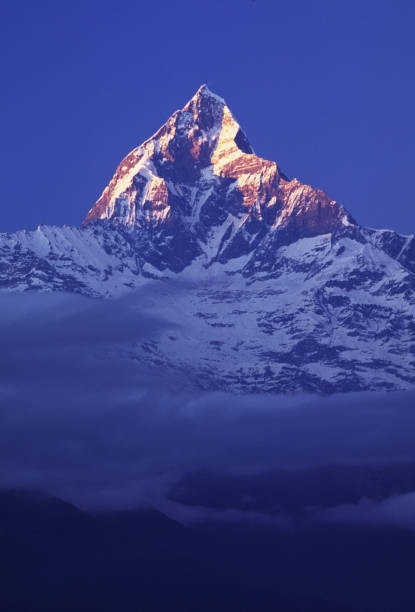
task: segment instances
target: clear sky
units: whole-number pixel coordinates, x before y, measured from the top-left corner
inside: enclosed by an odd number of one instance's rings
[[[2,201],[0,211],[0,231],[12,231],[24,227],[31,229],[40,224],[79,224],[103,189],[123,156],[152,133],[204,83],[225,98],[259,156],[277,161],[286,174],[326,190],[330,196],[345,205],[360,223],[378,228],[389,227],[404,233],[415,233],[414,165],[415,161],[415,3],[409,0],[379,1],[216,0],[94,1],[2,1],[0,12],[0,56],[2,80],[0,103]]]

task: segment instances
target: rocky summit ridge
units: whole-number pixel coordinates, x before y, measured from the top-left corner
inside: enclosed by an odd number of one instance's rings
[[[113,178],[85,219],[84,227],[97,220],[109,219],[149,234],[147,257],[157,268],[161,265],[179,272],[196,257],[203,256],[206,266],[217,260],[222,263],[251,252],[268,236],[279,244],[292,242],[298,238],[332,232],[337,228],[354,222],[343,207],[330,199],[324,192],[302,184],[296,179],[291,181],[281,172],[276,163],[262,159],[255,154],[246,136],[223,99],[212,93],[204,84],[183,108],[175,112],[156,134],[126,156],[117,169]],[[169,244],[166,252],[166,240]]]
[[[339,203],[330,199],[326,192],[287,178],[276,163],[258,157],[224,100],[203,85],[183,108],[175,112],[157,132],[123,159],[112,179],[79,228],[42,226],[35,231],[0,235],[0,291],[67,291],[95,297],[115,297],[144,287],[163,287],[164,297],[151,303],[151,311],[171,321],[176,332],[167,332],[134,347],[134,358],[181,373],[195,386],[210,389],[231,389],[242,392],[337,391],[399,389],[415,385],[415,237],[361,227]],[[172,279],[187,280],[180,291],[172,288]]]

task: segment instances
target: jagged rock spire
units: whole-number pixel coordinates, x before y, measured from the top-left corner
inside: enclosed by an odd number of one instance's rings
[[[210,91],[206,84],[202,86],[181,110],[176,111],[154,135],[134,150],[122,161],[110,183],[84,221],[84,226],[95,220],[111,220],[147,232],[156,228],[178,239],[177,243],[192,251],[194,255],[203,253],[209,258],[220,259],[238,256],[251,250],[269,233],[273,239],[291,241],[303,236],[329,233],[340,225],[353,222],[344,208],[332,200],[323,192],[302,184],[296,179],[289,181],[274,162],[262,159],[255,154],[247,138],[223,98]],[[175,259],[181,255],[177,252],[171,255]]]

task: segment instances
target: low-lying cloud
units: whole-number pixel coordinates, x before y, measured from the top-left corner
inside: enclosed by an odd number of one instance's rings
[[[371,394],[354,394],[331,397],[301,396],[245,396],[184,390],[185,382],[128,357],[134,344],[162,333],[170,324],[153,316],[139,305],[148,301],[148,296],[136,294],[124,299],[101,301],[66,295],[25,294],[1,296],[0,309],[0,487],[26,487],[43,489],[86,507],[95,508],[129,507],[139,504],[152,504],[168,508],[167,496],[173,485],[190,473],[207,471],[230,476],[261,474],[278,470],[303,470],[328,465],[384,465],[415,462],[413,435],[415,428],[415,393]],[[315,516],[328,521],[394,521],[405,526],[415,526],[410,516],[415,494],[408,492],[396,498],[358,502],[317,510]],[[229,508],[231,514],[240,510]]]

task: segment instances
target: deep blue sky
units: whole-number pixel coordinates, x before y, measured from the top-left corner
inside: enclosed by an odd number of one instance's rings
[[[286,173],[323,189],[347,207],[360,223],[374,227],[389,227],[405,233],[415,232],[414,166],[415,162],[415,3],[406,0],[367,2],[249,0],[171,1],[59,1],[3,2],[0,11],[0,58],[2,74],[1,116],[1,195],[0,232],[35,227],[39,224],[79,224],[111,177],[122,157],[152,133],[205,82],[226,100],[259,155],[277,161]]]

